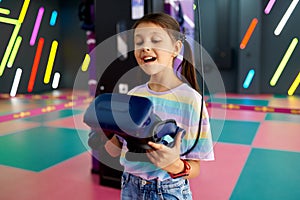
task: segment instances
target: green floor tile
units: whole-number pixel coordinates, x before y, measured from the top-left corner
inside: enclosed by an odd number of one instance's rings
[[[230,199],[233,200],[292,200],[298,200],[300,197],[300,189],[299,185],[300,181],[300,175],[299,171],[300,167],[300,153],[293,152],[281,151],[262,149],[253,149],[249,156],[245,166],[242,172]]]
[[[299,123],[300,121],[300,115],[291,114],[287,114],[273,113],[268,113],[265,118],[265,120],[280,121],[291,122],[295,122]]]
[[[44,114],[33,117],[25,118],[24,120],[28,121],[41,122],[47,122],[59,119],[59,118],[63,118],[70,117],[73,115],[81,114],[84,111],[78,110],[74,110],[68,109],[70,110],[63,110],[51,112]]]
[[[235,143],[240,144],[251,145],[260,124],[259,122],[236,121],[234,120],[225,120],[225,122],[222,120],[211,119],[211,127],[213,139],[214,141],[230,143]],[[220,135],[218,134],[219,130],[218,131],[216,127],[220,127],[224,122],[224,125],[221,131],[222,131]]]
[[[64,128],[42,127],[38,127],[36,128],[30,129],[3,136],[1,137],[0,144],[0,164],[33,171],[40,171],[45,169],[65,160],[84,152],[87,151],[87,147],[86,143],[88,136],[88,132],[86,131]]]
[[[249,99],[244,99],[246,98],[241,99],[227,98],[226,101],[227,104],[239,104],[244,105],[261,106],[268,106],[269,102],[268,100]],[[211,100],[206,101],[209,102],[213,101],[211,102],[215,103],[224,103],[224,99],[222,98],[215,98]]]

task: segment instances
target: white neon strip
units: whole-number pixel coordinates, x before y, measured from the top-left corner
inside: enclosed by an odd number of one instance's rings
[[[292,84],[288,91],[288,95],[292,96],[296,90],[300,83],[300,72],[299,72],[296,78]]]
[[[56,72],[54,75],[53,82],[52,83],[52,87],[53,89],[57,89],[59,84],[60,78],[60,73]]]
[[[128,56],[127,51],[128,53],[128,46],[126,42],[127,41],[124,41],[122,37],[119,35],[117,37],[117,49],[121,56],[124,56],[122,57],[127,58]]]
[[[16,71],[16,72],[13,83],[10,93],[11,98],[12,97],[15,97],[17,92],[18,87],[20,82],[20,80],[22,73],[22,69],[18,68]]]
[[[287,22],[293,12],[299,1],[300,0],[293,0],[289,7],[282,18],[275,30],[274,33],[274,34],[278,36],[280,34]]]
[[[194,22],[186,15],[184,13],[184,17],[183,15],[185,22],[187,22],[190,26],[192,28],[196,27],[195,26]]]

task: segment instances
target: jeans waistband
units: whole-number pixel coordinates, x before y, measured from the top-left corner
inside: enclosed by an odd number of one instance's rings
[[[161,181],[157,179],[147,180],[137,176],[131,174],[126,172],[124,172],[123,175],[126,180],[129,181],[134,184],[138,187],[144,187],[156,189],[159,188],[164,189],[168,189],[176,187],[180,187],[185,184],[189,181],[183,178],[173,179],[169,179],[162,181]]]

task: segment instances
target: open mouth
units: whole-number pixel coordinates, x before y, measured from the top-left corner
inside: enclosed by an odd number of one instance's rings
[[[148,57],[144,57],[143,60],[146,64],[147,63],[152,62],[156,60],[156,57],[146,56]]]

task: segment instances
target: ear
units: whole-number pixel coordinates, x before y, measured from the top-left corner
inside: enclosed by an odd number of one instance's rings
[[[180,40],[177,40],[175,44],[174,52],[173,56],[174,54],[174,57],[178,56],[180,54],[183,44]]]

